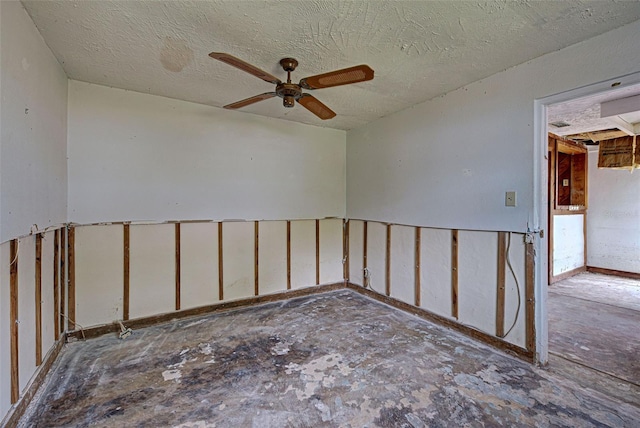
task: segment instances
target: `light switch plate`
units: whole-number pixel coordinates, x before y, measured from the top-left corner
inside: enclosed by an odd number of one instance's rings
[[[507,191],[505,195],[505,206],[510,207],[515,207],[516,205],[516,192],[514,191]]]

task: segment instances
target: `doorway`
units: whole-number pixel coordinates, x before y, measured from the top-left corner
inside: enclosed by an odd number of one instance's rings
[[[640,132],[640,107],[612,114],[601,112],[603,104],[640,95],[640,75],[636,74],[614,81],[605,82],[537,101],[536,110],[538,121],[537,150],[546,161],[537,167],[540,203],[537,209],[542,224],[547,226],[549,233],[541,243],[536,285],[541,304],[536,319],[538,331],[542,333],[541,360],[551,362],[551,366],[581,365],[602,378],[596,382],[626,382],[628,388],[640,388],[640,367],[635,356],[640,348],[640,336],[632,326],[640,323],[640,223],[634,216],[640,216],[638,191],[640,184],[640,174],[622,170],[598,169],[600,149],[616,138],[631,138]],[[584,188],[574,188],[575,171],[583,163],[585,170]],[[558,246],[566,254],[557,254]],[[577,148],[565,150],[567,145]]]

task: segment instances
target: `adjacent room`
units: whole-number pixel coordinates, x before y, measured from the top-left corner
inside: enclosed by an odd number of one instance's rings
[[[292,426],[410,427],[471,426],[637,426],[640,421],[639,341],[628,333],[638,323],[640,264],[640,184],[638,180],[640,118],[635,117],[640,85],[640,2],[590,1],[515,2],[351,1],[45,1],[0,1],[0,420],[3,426]],[[589,311],[606,316],[598,328],[566,314]],[[625,336],[624,348],[602,353],[599,348]],[[584,126],[588,120],[606,121],[606,126]]]

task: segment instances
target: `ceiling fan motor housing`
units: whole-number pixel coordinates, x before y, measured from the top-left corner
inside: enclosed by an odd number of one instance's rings
[[[279,97],[283,98],[283,103],[284,107],[291,108],[295,106],[295,101],[299,99],[302,95],[302,90],[298,84],[290,83],[281,83],[276,86],[276,93]]]

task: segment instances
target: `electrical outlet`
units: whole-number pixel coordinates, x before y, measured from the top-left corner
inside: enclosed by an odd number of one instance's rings
[[[505,206],[510,207],[515,207],[516,205],[516,192],[514,191],[507,191],[505,195]]]

